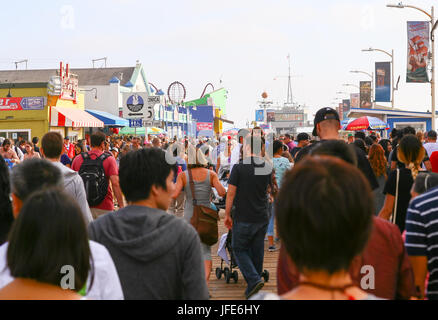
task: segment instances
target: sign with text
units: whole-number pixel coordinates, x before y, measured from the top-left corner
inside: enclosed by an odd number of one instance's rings
[[[14,97],[10,98],[0,98],[0,111],[5,111],[26,110],[44,110],[46,102],[44,97]]]
[[[129,122],[129,127],[134,128],[138,128],[143,127],[143,120],[141,119],[130,119]]]
[[[153,121],[155,112],[154,107],[156,104],[160,103],[160,96],[148,96],[147,93],[140,93],[134,92],[132,93],[123,93],[123,117],[126,119],[141,119],[144,121]]]
[[[201,123],[197,123],[197,131],[202,131],[213,130],[213,123],[199,122]]]
[[[303,121],[304,119],[304,114],[302,113],[275,113],[275,122],[284,121]]]

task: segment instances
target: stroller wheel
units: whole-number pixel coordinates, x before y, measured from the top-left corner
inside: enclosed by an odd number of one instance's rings
[[[269,271],[265,270],[264,271],[262,274],[262,278],[263,277],[265,282],[268,282],[269,280]]]
[[[216,268],[216,276],[218,280],[220,280],[222,276],[222,272],[221,268],[217,267],[219,268]]]
[[[234,278],[234,283],[237,283],[238,281],[238,272],[236,271],[235,270],[232,274],[233,280]]]
[[[229,284],[232,276],[233,275],[229,272],[228,271],[225,275],[225,279],[227,284]]]
[[[223,273],[225,277],[226,279],[227,277],[230,273],[230,269],[227,267],[225,267]]]

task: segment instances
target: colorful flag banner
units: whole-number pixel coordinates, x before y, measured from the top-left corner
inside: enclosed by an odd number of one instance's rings
[[[355,94],[350,94],[350,100],[351,108],[359,108],[360,104],[359,102],[360,98],[360,94],[358,93],[353,93]]]
[[[407,76],[406,82],[415,83],[424,83],[429,82],[429,79],[427,71],[428,65],[428,57],[430,50],[429,38],[430,30],[429,22],[423,21],[407,21],[408,39],[408,53]]]
[[[391,70],[391,62],[375,62],[375,72],[376,76],[375,85],[376,90],[375,95],[375,101],[380,102],[391,102],[391,78],[390,74]]]
[[[338,110],[337,109],[341,122],[343,119],[343,103],[339,103]]]
[[[360,84],[360,108],[370,108],[372,107],[371,98],[371,81],[361,81]]]
[[[351,108],[350,107],[350,100],[346,99],[347,100],[343,100],[342,105],[343,103],[343,119],[347,119],[348,117],[348,113],[349,113]]]

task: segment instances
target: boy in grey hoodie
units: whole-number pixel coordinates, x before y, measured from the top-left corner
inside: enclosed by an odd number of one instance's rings
[[[63,140],[61,135],[56,132],[49,132],[42,138],[40,151],[43,157],[54,164],[63,174],[65,191],[71,195],[77,202],[83,214],[85,220],[87,224],[93,221],[91,211],[88,204],[83,181],[78,173],[63,165],[60,160],[63,149]]]
[[[128,206],[116,212],[109,213],[90,224],[89,229],[89,235],[91,239],[104,245],[110,253],[113,259],[120,278],[125,299],[130,300],[199,300],[208,299],[209,295],[206,283],[199,236],[193,227],[183,220],[167,213],[174,190],[173,175],[173,167],[166,162],[165,152],[159,149],[153,148],[132,152],[121,158],[119,174],[121,188],[129,204]]]

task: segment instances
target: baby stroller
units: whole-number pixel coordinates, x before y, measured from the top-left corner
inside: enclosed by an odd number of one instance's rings
[[[232,238],[232,230],[229,230],[228,234],[224,234],[221,238],[220,243],[218,249],[218,254],[221,258],[221,266],[216,269],[216,276],[219,281],[223,274],[227,284],[229,284],[232,278],[234,280],[234,284],[238,282],[238,274],[237,270],[232,270],[238,268],[238,266],[234,256],[231,244]],[[264,270],[261,275],[266,283],[269,281],[269,272],[266,270]],[[230,267],[224,267],[224,263],[228,264]],[[228,253],[230,258],[228,260]]]
[[[234,269],[238,267],[233,253],[231,245],[232,236],[232,232],[233,231],[229,230],[228,234],[224,234],[221,238],[218,250],[218,254],[221,258],[221,266],[216,269],[216,276],[219,281],[223,274],[227,284],[229,283],[232,278],[236,284],[238,281],[238,272]],[[224,263],[228,264],[230,267],[224,267]],[[230,258],[228,260],[228,253]]]
[[[213,187],[213,194],[212,201],[219,210],[221,209],[225,210],[226,204],[226,196],[222,197],[220,197],[217,191]],[[229,170],[225,170],[227,171],[223,171],[219,178],[220,183],[222,184],[226,191],[228,188]]]

